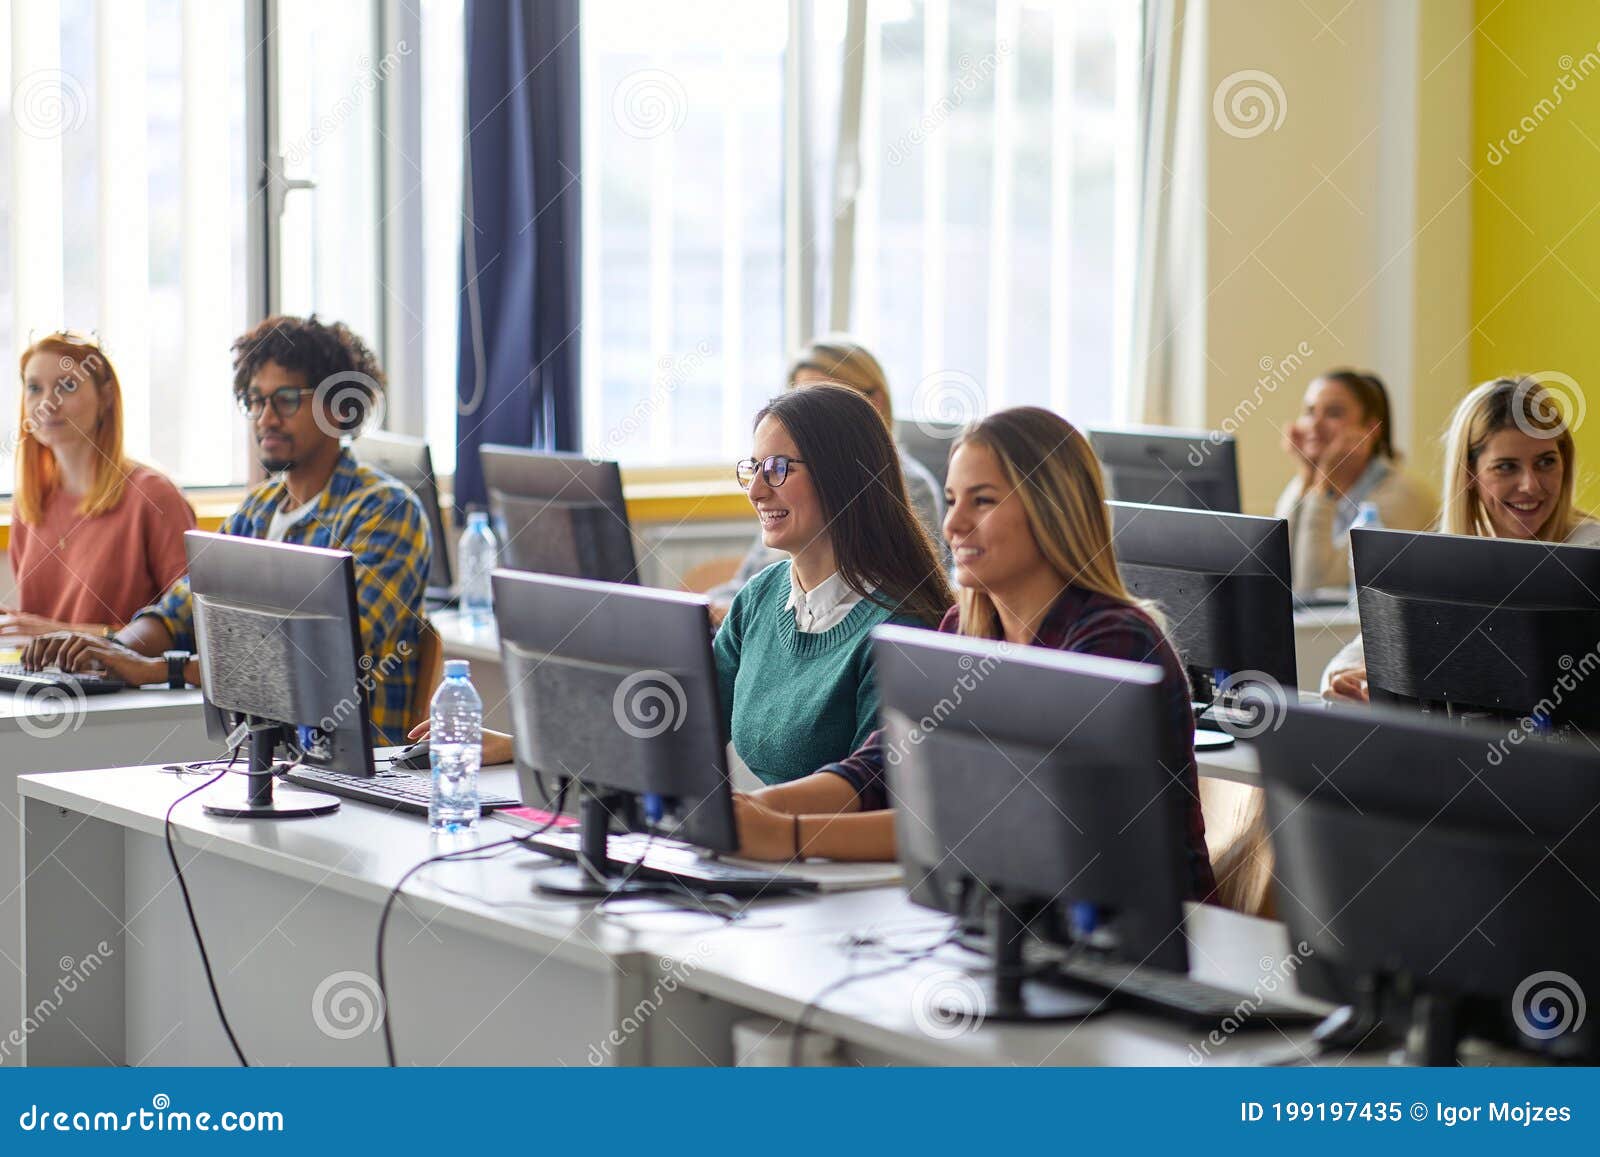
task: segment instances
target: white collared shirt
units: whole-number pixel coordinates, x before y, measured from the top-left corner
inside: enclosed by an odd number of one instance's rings
[[[840,623],[864,597],[850,588],[837,570],[808,593],[801,587],[791,565],[790,574],[790,594],[786,606],[794,611],[798,630],[802,633],[823,633]]]

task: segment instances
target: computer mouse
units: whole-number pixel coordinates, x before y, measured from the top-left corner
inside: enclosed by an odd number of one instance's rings
[[[429,740],[424,738],[399,752],[390,763],[393,769],[411,770],[429,769],[431,765]]]

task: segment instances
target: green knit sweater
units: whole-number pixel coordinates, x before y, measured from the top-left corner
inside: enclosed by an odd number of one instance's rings
[[[790,592],[790,564],[786,559],[766,568],[740,590],[713,642],[724,721],[740,759],[767,785],[798,779],[857,750],[877,726],[878,693],[871,658],[871,630],[884,622],[926,627],[919,621],[894,614],[868,597],[857,604],[840,623],[822,633],[800,633],[793,610],[785,606]]]

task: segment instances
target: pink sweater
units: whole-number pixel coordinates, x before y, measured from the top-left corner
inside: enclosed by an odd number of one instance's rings
[[[17,590],[17,607],[24,612],[73,623],[122,626],[188,570],[182,534],[196,525],[196,516],[179,489],[161,472],[136,464],[129,472],[121,501],[111,511],[86,519],[78,510],[79,501],[57,491],[48,498],[41,520],[34,525],[12,522],[9,555]]]

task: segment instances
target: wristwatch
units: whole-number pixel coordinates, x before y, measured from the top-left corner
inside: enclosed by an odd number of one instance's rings
[[[169,650],[162,653],[167,665],[167,679],[168,689],[179,690],[186,688],[185,670],[186,664],[192,656],[190,652],[182,650]]]

